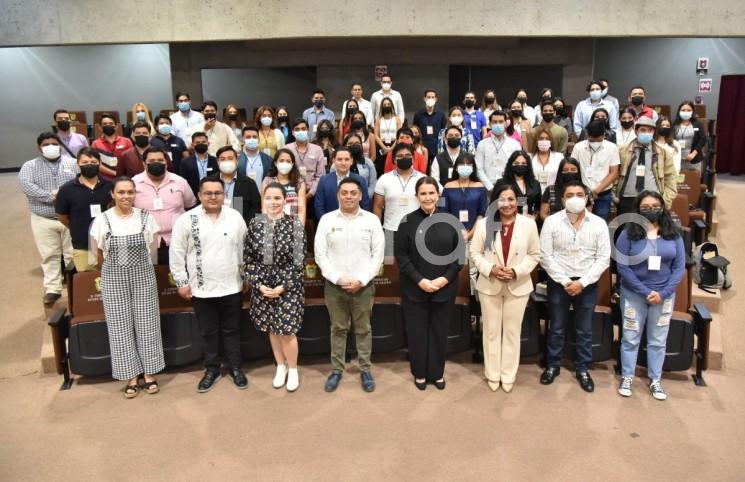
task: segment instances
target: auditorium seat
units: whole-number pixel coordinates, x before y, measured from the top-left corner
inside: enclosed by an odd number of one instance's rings
[[[171,117],[169,116],[176,112],[178,110],[170,108],[172,109],[162,109],[159,111],[159,115],[164,116]]]
[[[658,115],[667,117],[672,121],[670,122],[675,121],[673,120],[675,119],[670,117],[671,113],[671,109],[670,105],[657,105],[653,107],[653,108]]]
[[[253,321],[250,316],[250,310],[245,306],[241,311],[240,331],[241,339],[241,352],[244,360],[249,360],[273,357],[268,334],[260,331],[255,328]]]

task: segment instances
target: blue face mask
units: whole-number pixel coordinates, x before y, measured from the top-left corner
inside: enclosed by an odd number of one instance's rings
[[[145,121],[146,117],[146,116],[145,112],[141,111],[136,113],[136,117],[138,121]]]
[[[504,134],[505,130],[505,125],[503,124],[493,124],[491,128],[493,134],[496,135],[500,135]]]
[[[601,99],[602,95],[602,92],[598,90],[594,90],[589,92],[591,100],[597,100]]]
[[[466,165],[460,164],[457,168],[458,175],[463,178],[467,178],[470,177],[473,172],[473,166],[471,165]]]
[[[302,142],[304,142],[308,140],[308,131],[302,130],[304,131],[294,131],[293,134],[296,140]]]
[[[190,103],[188,102],[179,102],[177,105],[178,109],[183,112],[186,112],[190,110]]]
[[[257,148],[259,144],[259,140],[255,138],[250,138],[245,140],[245,144],[248,149],[255,149]]]
[[[158,126],[158,132],[162,135],[170,135],[172,131],[172,126],[168,124],[162,124]]]
[[[637,139],[641,145],[648,145],[652,142],[654,135],[653,133],[645,132],[643,133],[638,133],[637,135]]]

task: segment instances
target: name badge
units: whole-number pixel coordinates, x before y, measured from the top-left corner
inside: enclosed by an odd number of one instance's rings
[[[173,148],[177,148],[180,146],[177,144],[171,144],[169,145]]]
[[[459,210],[459,221],[464,223],[469,221],[469,214],[468,210]]]
[[[207,167],[206,169],[206,173],[207,172],[213,171],[213,168],[211,167]]]
[[[64,168],[63,171],[64,173],[68,173],[68,174],[72,173],[72,170],[69,168]]]
[[[269,148],[265,148],[264,150],[263,148],[263,153],[269,156],[273,155],[271,153],[271,149]]]
[[[95,218],[99,215],[101,214],[101,205],[99,204],[93,204],[91,205],[90,206],[90,214],[91,218]]]
[[[453,175],[453,168],[451,167],[449,168],[448,169],[448,179],[451,179]]]
[[[317,127],[317,124],[316,124],[314,125],[313,125],[312,129],[313,133],[316,133],[318,125]]]
[[[433,127],[431,126],[426,126],[426,134],[429,135],[433,135]]]
[[[639,177],[644,177],[645,175],[645,166],[643,165],[637,165],[636,170],[636,176]]]
[[[228,207],[232,207],[232,200],[228,199],[230,198],[225,197],[224,202],[224,206]]]
[[[121,149],[125,147],[122,145],[115,145],[116,150],[117,149]]]
[[[399,204],[401,207],[405,207],[408,206],[408,202],[409,202],[408,196],[404,195],[399,197]]]
[[[527,197],[523,196],[519,196],[517,199],[517,206],[519,207],[523,207],[527,205]]]
[[[661,257],[659,256],[650,256],[648,259],[648,270],[651,271],[659,271],[661,267]]]
[[[477,125],[477,121],[473,120],[471,120],[470,125],[471,126],[471,130],[476,130],[478,128]]]
[[[153,198],[153,210],[157,211],[158,210],[162,210],[163,208],[163,200],[160,198]]]
[[[285,215],[291,215],[291,207],[289,204],[285,204],[283,210]]]
[[[257,177],[257,175],[255,171],[249,171],[248,173],[248,177],[255,181],[256,181]]]
[[[539,183],[543,184],[547,184],[548,174],[544,172],[540,172],[539,171],[538,176]]]
[[[301,176],[306,176],[307,172],[307,168],[304,166],[299,166],[299,171]]]

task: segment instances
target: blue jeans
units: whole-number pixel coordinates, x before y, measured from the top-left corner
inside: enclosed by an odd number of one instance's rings
[[[644,296],[633,292],[621,285],[620,298],[622,314],[622,326],[621,363],[623,376],[634,376],[637,358],[642,334],[646,325],[647,343],[647,357],[648,375],[651,380],[657,380],[661,379],[666,350],[666,343],[675,295],[656,305],[649,304]]]
[[[566,326],[572,314],[575,330],[577,355],[575,366],[576,372],[582,372],[587,370],[592,361],[592,320],[597,298],[597,282],[586,287],[579,295],[573,297],[567,294],[563,286],[549,278],[547,284],[547,302],[550,320],[549,330],[547,336],[547,366],[553,368],[560,367],[564,348]],[[569,306],[574,307],[571,312]]]
[[[611,190],[607,190],[599,195],[594,201],[592,213],[602,218],[607,222],[609,220],[611,207],[612,197]]]

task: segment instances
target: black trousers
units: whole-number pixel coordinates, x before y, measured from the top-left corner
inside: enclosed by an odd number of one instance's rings
[[[403,299],[402,307],[406,324],[411,374],[416,378],[436,381],[443,377],[447,351],[447,344],[451,312],[454,304],[454,299],[442,302],[435,302],[431,301],[419,302]]]
[[[242,360],[240,344],[240,326],[242,303],[242,293],[238,293],[215,298],[201,298],[193,297],[192,302],[199,324],[202,341],[202,347],[205,369],[212,371],[219,371],[220,367],[219,353],[220,337],[222,337],[225,358],[229,368],[240,368]]]

